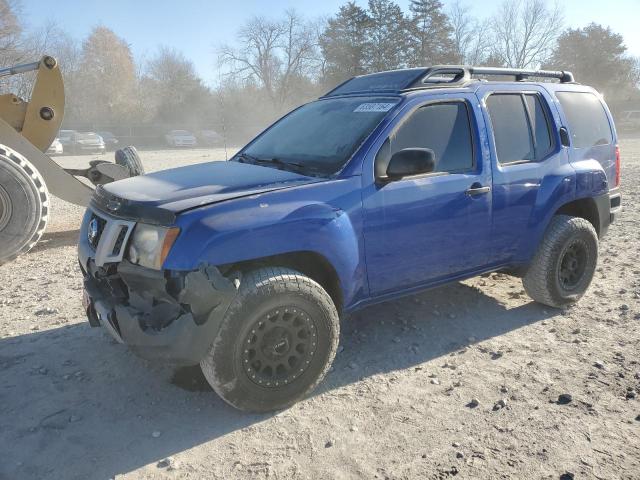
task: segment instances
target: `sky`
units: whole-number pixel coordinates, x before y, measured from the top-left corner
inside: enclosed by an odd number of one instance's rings
[[[153,55],[161,45],[171,47],[181,51],[193,62],[200,76],[209,84],[217,84],[216,48],[223,43],[233,44],[236,31],[242,23],[253,15],[278,16],[287,9],[293,8],[308,17],[332,16],[346,0],[226,0],[222,1],[214,0],[88,0],[21,0],[23,17],[28,29],[36,29],[50,22],[54,22],[75,38],[83,40],[94,26],[103,25],[110,28],[129,43],[136,59],[141,61]],[[566,26],[581,27],[593,21],[600,23],[623,35],[630,54],[640,57],[640,0],[562,0]],[[480,19],[486,17],[496,10],[502,0],[463,0]],[[407,12],[409,0],[396,0]],[[366,0],[356,0],[359,5],[366,6]],[[454,0],[443,0],[446,8]]]

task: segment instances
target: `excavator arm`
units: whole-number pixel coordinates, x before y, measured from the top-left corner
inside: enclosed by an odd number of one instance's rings
[[[74,204],[87,205],[93,193],[93,186],[80,180],[78,176],[86,177],[94,186],[144,173],[141,163],[134,147],[127,147],[116,152],[116,163],[94,159],[86,169],[65,169],[45,154],[58,133],[64,116],[65,97],[63,80],[57,60],[50,56],[44,56],[41,61],[0,69],[0,77],[22,74],[35,71],[36,75],[30,99],[26,101],[11,93],[0,95],[0,265],[31,248],[39,239],[45,229],[49,214],[49,191],[57,197]]]

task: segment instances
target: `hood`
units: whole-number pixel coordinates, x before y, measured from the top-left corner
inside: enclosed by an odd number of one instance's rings
[[[97,193],[113,204],[124,203],[141,208],[160,209],[175,213],[205,205],[244,196],[320,181],[320,179],[278,169],[236,162],[217,161],[164,170],[115,182],[102,186]],[[118,209],[108,208],[113,211]]]

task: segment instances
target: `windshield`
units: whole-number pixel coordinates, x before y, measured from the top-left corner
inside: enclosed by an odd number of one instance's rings
[[[341,169],[360,145],[391,109],[399,103],[399,98],[369,97],[354,97],[322,100],[304,105],[279,121],[234,158],[239,161],[271,162],[276,167],[294,166],[300,170],[306,170],[310,173],[331,174]]]

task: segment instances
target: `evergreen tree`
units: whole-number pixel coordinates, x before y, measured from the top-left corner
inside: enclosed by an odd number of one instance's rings
[[[438,0],[411,0],[409,8],[411,12],[411,17],[409,25],[410,43],[408,53],[408,65],[413,66],[427,66],[436,64],[453,63],[458,61],[454,42],[452,38],[452,27],[447,16],[443,10],[443,4]]]
[[[370,26],[370,19],[366,11],[351,1],[341,7],[337,15],[328,20],[326,28],[320,38],[320,45],[325,64],[325,84],[334,85],[353,76],[360,75],[366,72],[365,53]]]
[[[371,26],[369,30],[369,36],[365,53],[365,64],[368,71],[375,72],[400,68],[406,66],[407,62],[408,38],[408,21],[401,9],[397,4],[390,0],[369,0],[368,7]]]
[[[559,37],[557,45],[550,59],[544,67],[556,70],[568,70],[572,72],[580,83],[591,85],[603,92],[609,97],[620,99],[632,93],[638,94],[638,87],[639,73],[633,59],[626,55],[626,50],[622,36],[598,24],[592,23],[584,28],[568,29]]]

